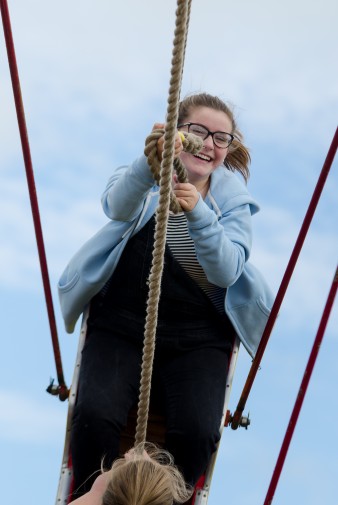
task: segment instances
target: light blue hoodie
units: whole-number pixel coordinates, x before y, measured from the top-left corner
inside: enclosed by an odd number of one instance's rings
[[[245,348],[254,357],[273,303],[273,296],[260,272],[248,262],[252,241],[251,216],[260,209],[249,194],[245,185],[230,171],[221,165],[212,173],[209,192],[204,200],[200,198],[194,209],[186,214],[190,234],[195,244],[197,257],[210,282],[227,289],[225,299],[225,310]],[[62,275],[58,284],[59,298],[67,332],[72,333],[79,317],[93,296],[98,293],[112,275],[128,239],[142,228],[156,211],[159,197],[159,187],[155,184],[146,159],[143,155],[131,165],[118,167],[114,172],[102,197],[103,210],[111,220],[85,243],[70,261]]]

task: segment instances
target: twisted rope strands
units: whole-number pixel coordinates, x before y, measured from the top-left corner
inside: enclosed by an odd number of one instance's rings
[[[161,164],[157,155],[157,141],[164,133],[165,129],[155,129],[146,139],[144,152],[147,157],[148,163],[156,182],[160,185],[160,174]],[[184,135],[183,146],[183,150],[190,153],[195,154],[201,150],[203,146],[203,142],[201,138],[186,132],[180,132]],[[177,175],[179,182],[188,182],[188,178],[186,170],[180,159],[176,158],[174,161],[174,169]],[[170,185],[170,210],[176,213],[182,211],[181,207]]]
[[[159,204],[156,214],[155,238],[152,264],[149,279],[149,290],[145,328],[141,378],[135,441],[135,446],[143,448],[146,438],[146,433],[148,418],[150,398],[151,380],[155,346],[155,342],[162,273],[163,269],[166,233],[169,214],[170,194],[174,153],[174,145],[177,123],[180,92],[187,28],[187,19],[188,5],[192,0],[177,0],[176,25],[175,31],[170,84],[169,90],[166,127],[165,127],[163,156],[160,173],[160,189]]]
[[[187,0],[188,2],[186,17],[185,29],[184,38],[184,46],[182,54],[183,62],[185,61],[185,57],[186,51],[187,42],[188,30],[190,21],[191,5],[191,0]],[[183,77],[183,64],[182,66],[180,84],[180,90]]]

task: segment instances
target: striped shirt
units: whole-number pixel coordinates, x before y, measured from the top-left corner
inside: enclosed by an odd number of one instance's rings
[[[184,212],[176,214],[170,213],[168,222],[167,233],[167,243],[174,257],[189,275],[207,295],[219,313],[224,314],[224,305],[225,289],[209,282],[204,271],[197,258],[194,243],[189,234],[187,222]]]

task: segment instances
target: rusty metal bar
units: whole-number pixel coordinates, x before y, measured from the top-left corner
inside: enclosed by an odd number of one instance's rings
[[[239,425],[246,403],[259,367],[281,305],[283,300],[305,239],[314,214],[333,161],[338,147],[338,128],[337,128],[322,169],[302,225],[292,253],[275,300],[260,343],[255,357],[253,361],[239,401],[235,412],[231,418],[231,425],[232,429],[237,429]]]
[[[338,267],[337,267],[327,299],[319,326],[308,361],[293,409],[280,451],[267,493],[264,503],[264,505],[271,505],[287,454],[288,450],[297,422],[298,418],[307,390],[315,364],[317,359],[331,311],[332,309],[338,286]]]
[[[64,378],[54,310],[49,278],[46,256],[45,250],[35,183],[27,129],[16,57],[9,13],[8,5],[6,0],[0,0],[0,5],[7,51],[15,104],[25,167],[34,226],[41,270],[46,303],[54,353],[56,367],[59,386],[56,388],[51,385],[47,388],[48,392],[59,395],[60,400],[65,400],[68,396],[68,389],[65,383]]]

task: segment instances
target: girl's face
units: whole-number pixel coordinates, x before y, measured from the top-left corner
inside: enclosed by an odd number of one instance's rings
[[[228,148],[219,148],[214,144],[212,136],[210,134],[203,142],[203,147],[200,153],[194,156],[190,153],[182,152],[180,157],[188,173],[189,182],[193,184],[205,181],[218,166],[222,165],[228,152]],[[196,123],[204,126],[211,132],[219,132],[232,133],[232,122],[226,113],[215,109],[203,106],[192,109],[188,116],[181,123]],[[188,130],[184,126],[181,130]]]

